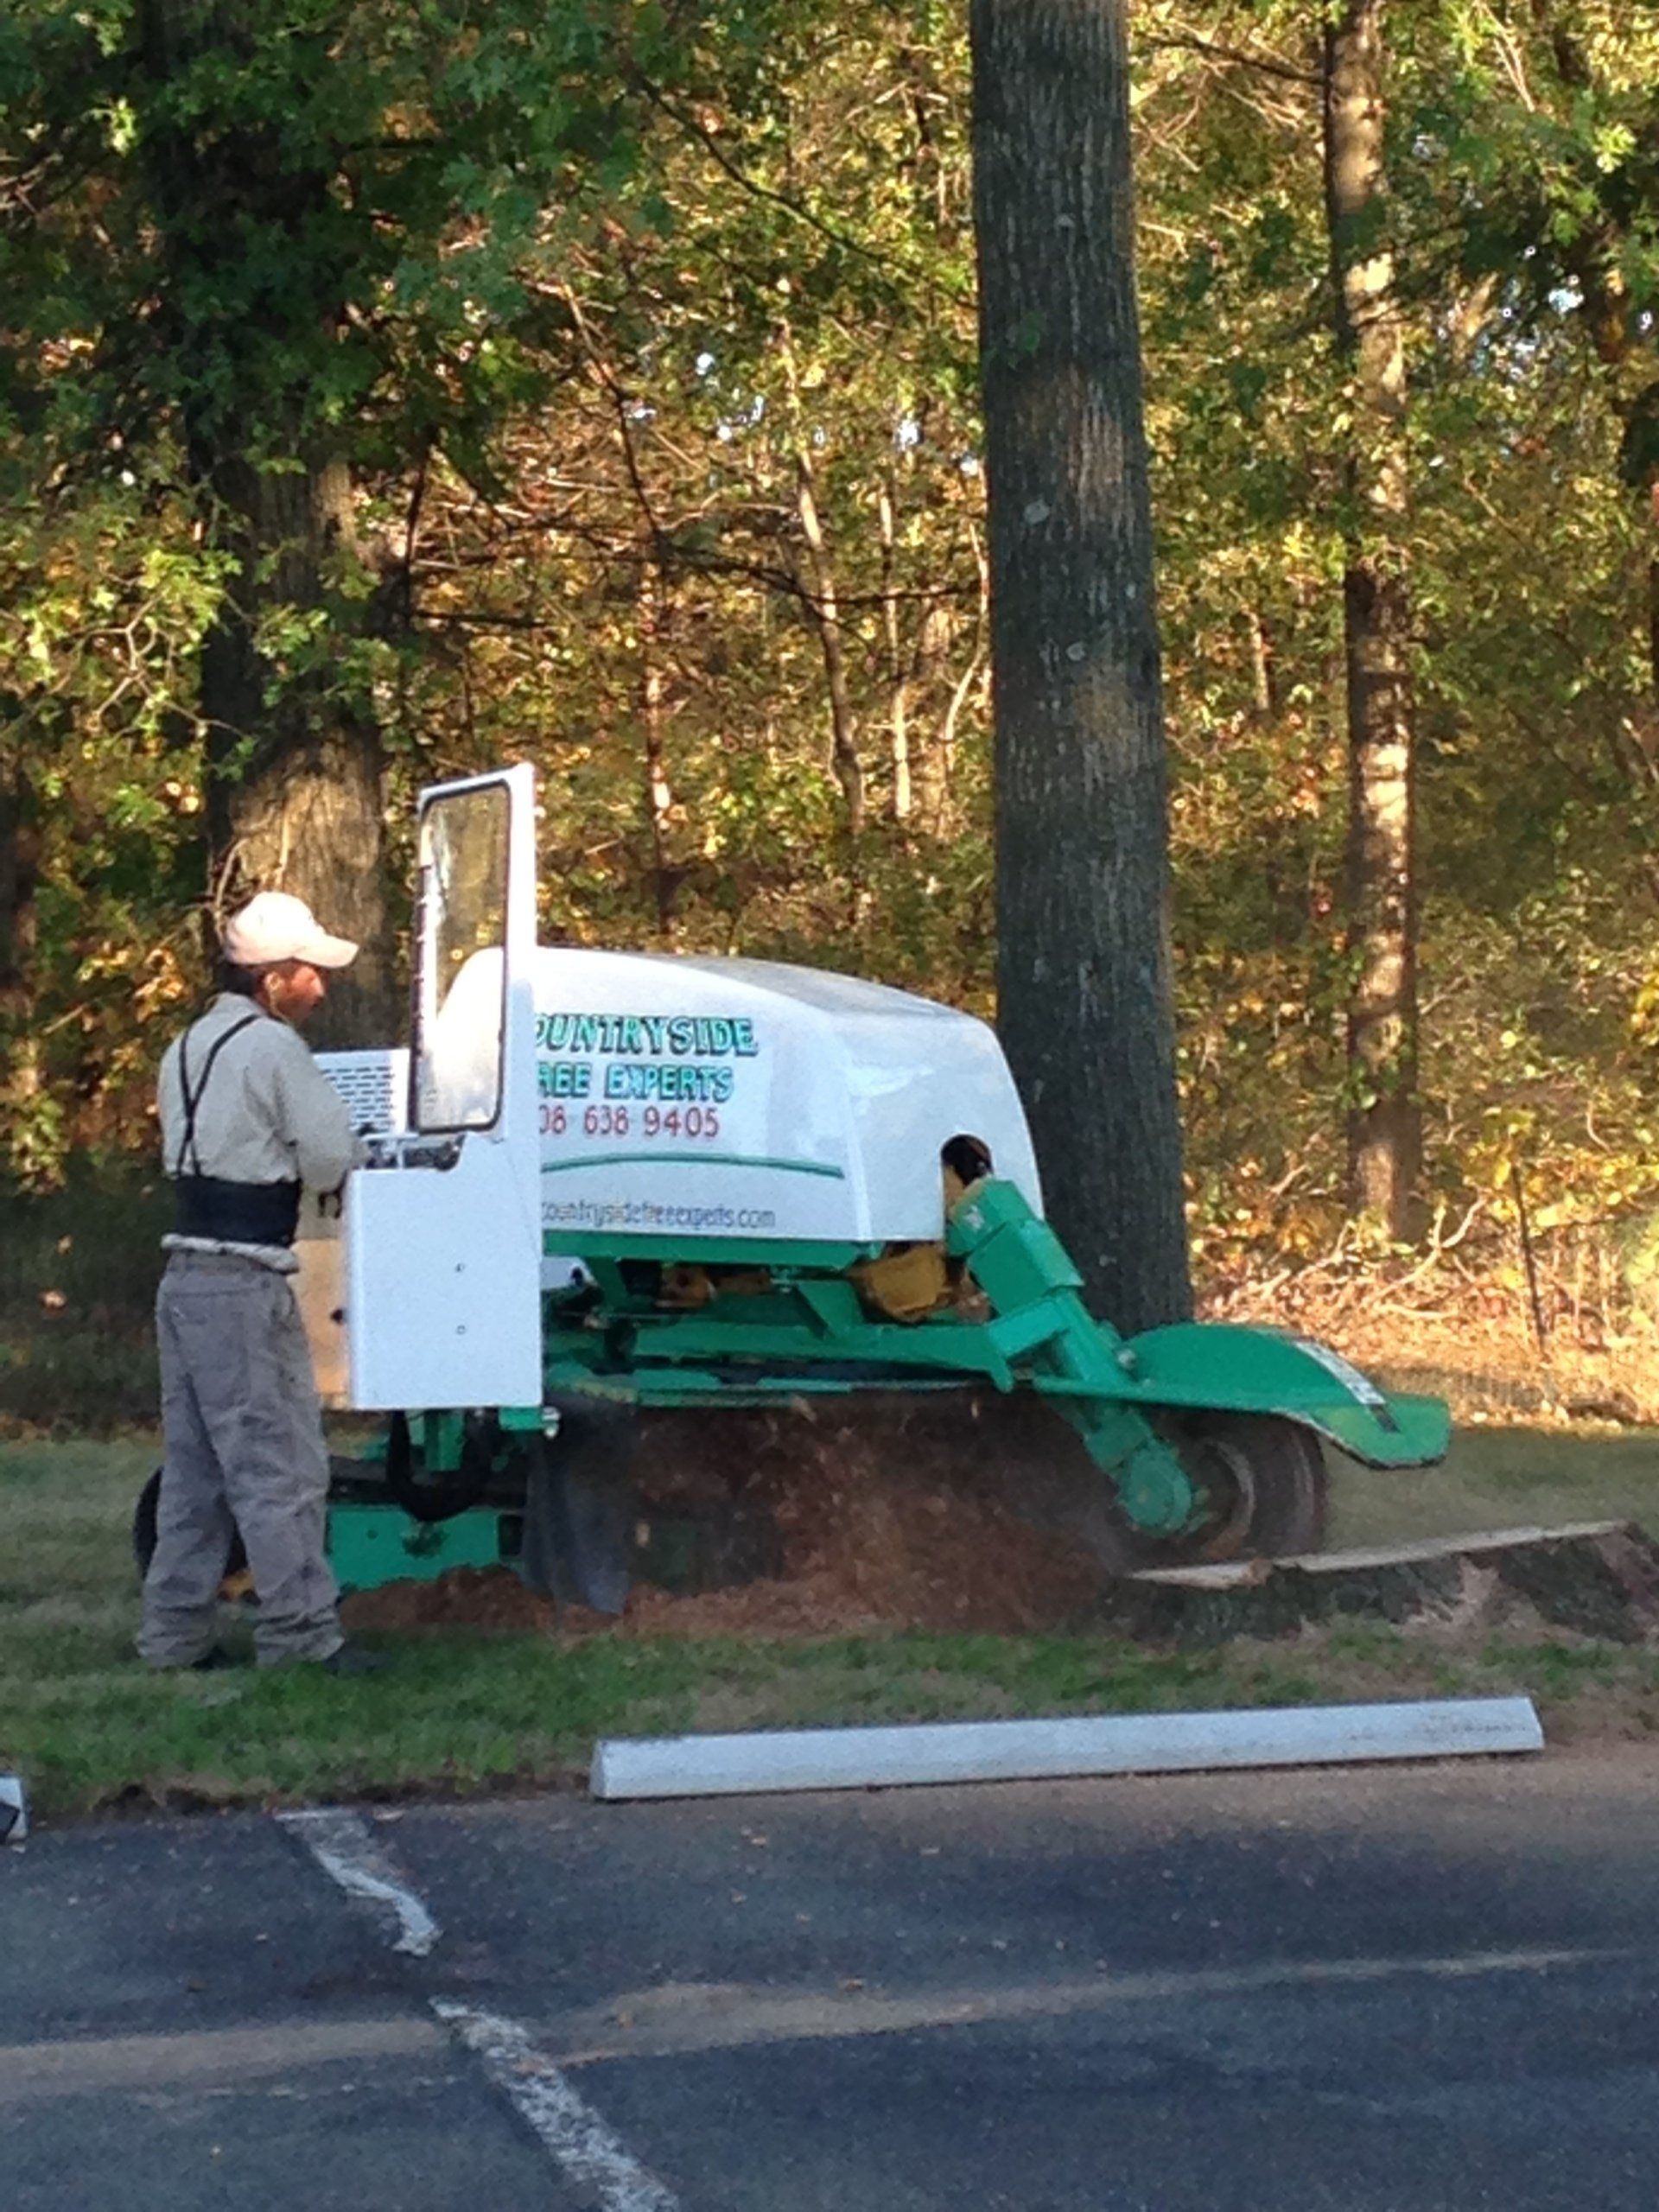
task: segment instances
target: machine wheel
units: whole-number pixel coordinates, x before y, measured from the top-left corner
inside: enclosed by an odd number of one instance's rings
[[[147,1573],[156,1544],[159,1498],[162,1471],[158,1466],[143,1487],[135,1505],[132,1524],[133,1550],[141,1581]],[[225,1581],[246,1574],[248,1559],[239,1534],[233,1535],[224,1572]]]
[[[1298,1423],[1273,1415],[1202,1413],[1165,1416],[1157,1424],[1206,1502],[1204,1525],[1174,1538],[1153,1536],[1136,1529],[1115,1509],[1105,1545],[1096,1546],[1121,1573],[1149,1567],[1198,1565],[1249,1557],[1291,1556],[1319,1550],[1324,1541],[1328,1480],[1322,1449],[1317,1438]]]
[[[425,1524],[446,1521],[481,1503],[503,1445],[499,1427],[493,1414],[468,1413],[464,1422],[460,1469],[454,1473],[429,1477],[412,1439],[409,1417],[400,1411],[392,1414],[389,1427],[385,1465],[385,1485],[397,1504],[412,1518]]]

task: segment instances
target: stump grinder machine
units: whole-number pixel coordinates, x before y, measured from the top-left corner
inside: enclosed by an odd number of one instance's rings
[[[369,1154],[334,1203],[306,1198],[297,1284],[325,1406],[389,1417],[361,1459],[336,1465],[329,1547],[343,1589],[511,1560],[537,1585],[616,1611],[626,1588],[629,1505],[605,1479],[609,1447],[638,1408],[786,1408],[861,1394],[1033,1394],[1071,1425],[1094,1465],[1115,1567],[1314,1550],[1321,1540],[1327,1446],[1376,1469],[1431,1464],[1446,1451],[1449,1420],[1439,1401],[1386,1393],[1325,1344],[1261,1327],[1181,1323],[1124,1338],[1085,1307],[1076,1268],[1044,1218],[1039,1174],[1019,1097],[992,1030],[963,1014],[861,979],[765,962],[538,945],[533,770],[524,765],[425,791],[420,802],[411,1035],[408,1048],[318,1056],[352,1105]]]

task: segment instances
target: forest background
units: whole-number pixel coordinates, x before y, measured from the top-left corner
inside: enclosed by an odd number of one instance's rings
[[[995,1014],[991,710],[966,10],[936,0],[728,0],[714,10],[609,0],[470,11],[430,0],[25,0],[0,28],[0,1160],[15,1192],[110,1178],[151,1153],[150,1084],[163,1039],[205,987],[208,918],[251,883],[283,877],[373,948],[335,1041],[397,1035],[410,798],[423,782],[527,756],[542,773],[544,935],[577,943],[747,954],[837,966]],[[1643,1410],[1659,1405],[1659,23],[1640,0],[1427,0],[1140,5],[1132,10],[1139,264],[1171,771],[1175,975],[1193,1267],[1206,1310],[1317,1319],[1346,1344],[1495,1345]],[[1357,1208],[1348,1145],[1376,1070],[1357,1063],[1345,580],[1366,537],[1404,597],[1415,820],[1409,932],[1420,1026],[1408,1077],[1423,1141],[1408,1222]],[[1388,96],[1376,190],[1347,237],[1347,265],[1379,272],[1396,355],[1385,423],[1366,418],[1329,192],[1330,32],[1367,18]],[[97,1297],[99,1260],[65,1253],[40,1294],[44,1318]]]

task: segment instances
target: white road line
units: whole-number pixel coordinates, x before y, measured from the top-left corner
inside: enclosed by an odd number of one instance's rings
[[[336,1808],[326,1808],[276,1814],[277,1821],[300,1840],[334,1880],[349,1896],[389,1908],[395,1913],[399,1931],[393,1950],[419,1958],[429,1955],[442,1932],[423,1901],[404,1881],[388,1855],[360,1816]]]
[[[636,2161],[599,2113],[582,2098],[520,2024],[447,1999],[433,1998],[430,2007],[456,2041],[480,2060],[488,2078],[526,2121],[566,2177],[595,2199],[603,2212],[682,2212],[678,2200]],[[394,1910],[399,1929],[393,1949],[423,1958],[431,1950],[441,1932],[434,1918],[359,1815],[333,1808],[277,1814],[278,1821],[298,1839],[346,1894]]]
[[[635,2160],[600,2114],[577,2094],[565,2076],[537,2047],[528,2032],[518,2024],[448,1999],[433,1999],[433,2010],[471,2053],[478,2056],[493,2085],[507,2097],[571,2182],[592,2194],[605,2212],[680,2212],[679,2200]]]

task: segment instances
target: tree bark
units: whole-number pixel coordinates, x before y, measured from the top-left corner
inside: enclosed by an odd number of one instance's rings
[[[323,637],[343,643],[365,626],[365,602],[332,589],[329,567],[354,555],[352,484],[335,442],[318,429],[309,370],[343,312],[324,252],[248,284],[250,257],[279,262],[278,241],[327,234],[332,181],[322,171],[295,166],[276,118],[199,111],[171,97],[206,55],[221,70],[248,60],[257,47],[256,23],[244,0],[140,0],[141,58],[156,109],[142,141],[160,248],[156,335],[177,360],[186,450],[213,545],[230,555],[235,568],[201,650],[199,704],[205,739],[212,898],[218,915],[260,888],[283,888],[308,901],[326,927],[359,941],[359,960],[335,980],[308,1034],[319,1045],[387,1044],[402,1028],[390,970],[389,922],[383,872],[381,745],[372,712],[308,632],[321,613]],[[299,638],[291,652],[271,650],[266,625],[291,615]]]
[[[1258,608],[1249,606],[1244,613],[1251,688],[1251,712],[1259,720],[1265,720],[1278,711],[1272,648],[1267,626]]]
[[[989,699],[990,575],[988,557],[980,531],[969,524],[969,532],[976,573],[976,611],[967,659],[959,675],[949,685],[949,694],[935,738],[929,749],[928,794],[922,808],[931,834],[945,835],[949,827],[956,768],[958,726],[970,695],[977,690],[982,713]],[[923,632],[925,656],[948,680],[947,657],[954,641],[954,625],[947,607],[936,604],[929,612]]]
[[[918,712],[907,718],[907,745],[912,817],[928,835],[940,834],[947,792],[950,703],[960,681],[952,666],[958,626],[950,603],[935,599],[924,605],[916,625],[916,641],[906,691],[906,708],[913,702]],[[966,626],[970,655],[977,652],[980,642],[976,626]]]
[[[39,1046],[36,1034],[35,968],[38,943],[38,893],[42,854],[42,838],[38,801],[22,762],[10,768],[0,761],[0,1101],[8,1125],[0,1136],[0,1155],[26,1172],[35,1164],[29,1129],[41,1088]]]
[[[218,496],[220,543],[236,556],[238,569],[202,645],[199,705],[207,731],[207,805],[215,912],[221,917],[258,889],[280,888],[306,899],[327,929],[357,940],[361,949],[352,967],[330,978],[329,998],[308,1027],[308,1039],[321,1047],[388,1045],[402,1032],[391,969],[388,911],[383,863],[382,751],[377,727],[334,693],[324,672],[280,677],[260,644],[260,623],[271,613],[314,611],[324,599],[323,567],[351,538],[351,490],[344,468],[311,457],[289,473],[256,469],[239,453],[222,452],[201,460],[200,473]]]
[[[877,488],[877,505],[881,550],[881,597],[889,703],[890,753],[893,777],[891,814],[896,823],[909,821],[913,805],[911,744],[908,712],[910,675],[904,652],[897,598],[897,542],[894,503],[891,481],[884,478]]]
[[[1659,524],[1659,355],[1653,344],[1653,321],[1644,302],[1635,297],[1621,261],[1633,232],[1651,219],[1639,206],[1618,222],[1607,217],[1585,221],[1567,245],[1564,257],[1580,292],[1580,315],[1597,356],[1609,373],[1610,399],[1623,429],[1620,472],[1639,500],[1639,513],[1651,549],[1655,525]],[[1548,44],[1553,66],[1568,105],[1593,92],[1596,82],[1589,47],[1545,0],[1534,0],[1534,16]],[[1659,554],[1650,550],[1646,556],[1643,604],[1643,637],[1648,680],[1647,717],[1650,729],[1659,716]]]
[[[1000,1029],[1032,1123],[1051,1218],[1077,1262],[1096,1310],[1131,1332],[1190,1312],[1168,935],[1166,777],[1134,251],[1125,0],[973,0],[975,188],[988,493],[992,658],[995,681]]]
[[[1376,1219],[1396,1239],[1409,1237],[1421,1154],[1421,1115],[1418,1090],[1417,918],[1414,731],[1409,680],[1411,607],[1404,543],[1408,512],[1407,390],[1403,327],[1382,224],[1385,194],[1382,0],[1347,0],[1325,33],[1324,160],[1337,340],[1350,365],[1354,404],[1346,469],[1349,521],[1344,593],[1348,753],[1347,934],[1352,975],[1347,1014],[1349,1202],[1351,1212]]]
[[[668,824],[674,796],[667,775],[664,748],[665,709],[661,639],[666,619],[664,583],[649,547],[641,563],[639,592],[641,719],[644,741],[644,806],[650,841],[656,925],[658,936],[667,942],[673,938],[675,879],[670,865]]]
[[[777,342],[789,397],[798,518],[806,550],[800,584],[818,638],[824,668],[830,713],[830,766],[844,795],[849,837],[855,847],[864,828],[866,808],[865,784],[847,670],[846,648],[835,573],[819,512],[810,435],[803,419],[798,377],[791,328],[784,322],[779,328]]]
[[[798,512],[809,555],[808,588],[810,607],[824,665],[831,723],[830,768],[842,789],[846,806],[849,835],[855,841],[863,831],[865,811],[864,782],[847,672],[845,647],[836,580],[817,504],[814,470],[804,442],[796,454]]]

